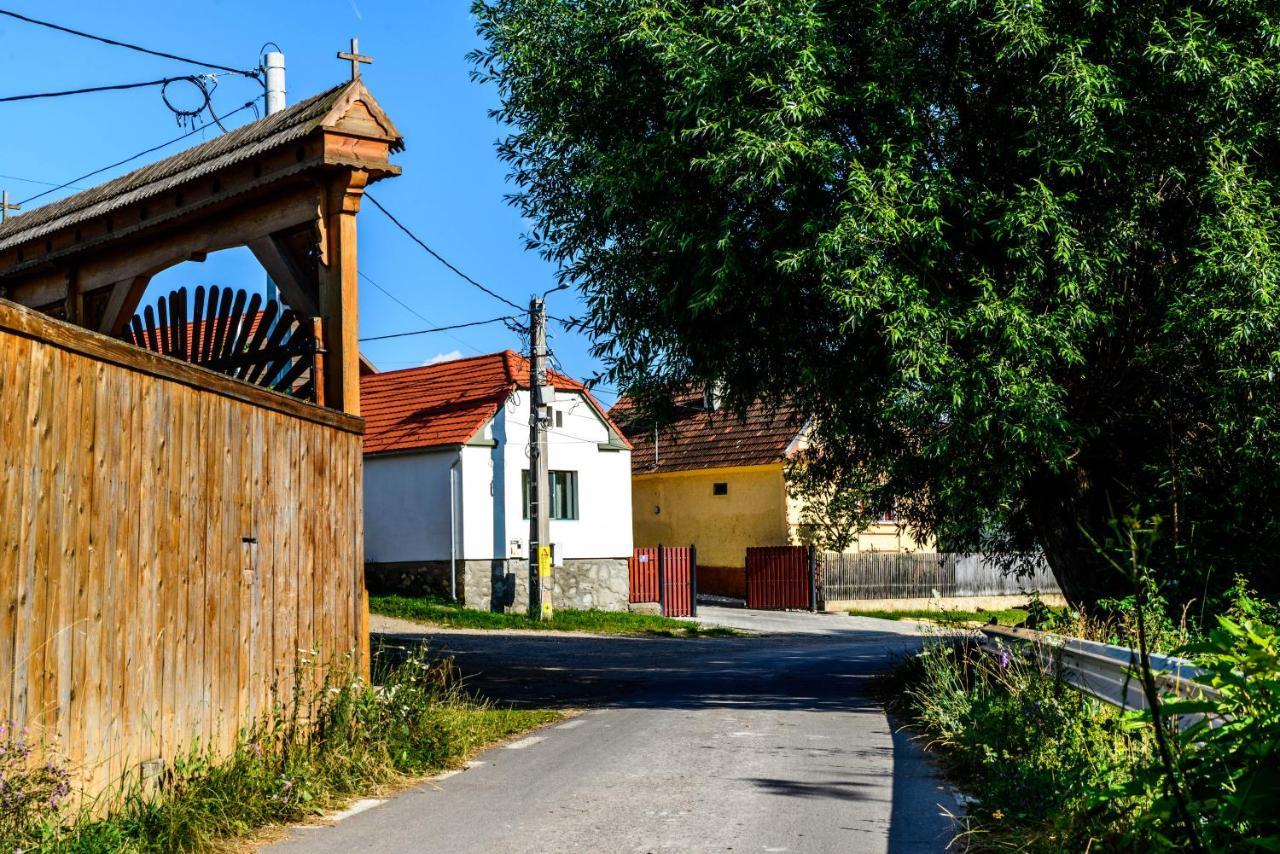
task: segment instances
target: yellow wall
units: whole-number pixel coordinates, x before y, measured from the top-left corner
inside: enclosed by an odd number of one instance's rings
[[[637,547],[692,544],[697,547],[699,564],[706,566],[744,566],[746,547],[785,545],[789,541],[786,494],[782,464],[633,476],[632,493],[634,542]],[[713,495],[713,483],[728,483],[728,495]]]
[[[746,547],[798,544],[796,522],[799,518],[800,503],[787,494],[782,463],[772,465],[639,475],[632,477],[633,536],[636,547],[696,545],[699,565],[739,567],[744,565]],[[912,551],[927,550],[894,524],[876,524],[861,533],[848,551]],[[728,495],[713,495],[713,483],[728,483]]]

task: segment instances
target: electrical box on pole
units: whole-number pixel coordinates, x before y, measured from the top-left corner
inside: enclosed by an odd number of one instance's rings
[[[546,356],[545,306],[541,299],[533,297],[530,306],[530,370],[529,389],[530,403],[529,488],[528,493],[530,526],[529,543],[529,614],[531,618],[545,620],[552,619],[552,560],[550,536],[550,484],[547,435],[549,420],[543,396],[547,385]]]

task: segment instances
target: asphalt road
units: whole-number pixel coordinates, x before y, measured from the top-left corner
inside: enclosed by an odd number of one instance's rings
[[[943,810],[956,811],[954,795],[935,779],[919,748],[903,734],[894,733],[871,689],[873,676],[919,644],[918,630],[910,624],[831,615],[781,614],[703,607],[700,619],[769,633],[745,639],[666,640],[530,633],[432,632],[424,637],[434,650],[454,655],[473,692],[501,703],[586,707],[584,713],[479,755],[466,771],[416,787],[328,826],[296,828],[270,852],[742,852],[942,852],[955,830]],[[380,628],[399,631],[412,627],[384,622]]]

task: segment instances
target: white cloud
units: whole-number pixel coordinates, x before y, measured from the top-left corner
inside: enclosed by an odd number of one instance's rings
[[[448,352],[438,353],[425,361],[423,366],[428,366],[459,359],[463,357],[463,353],[456,349]]]

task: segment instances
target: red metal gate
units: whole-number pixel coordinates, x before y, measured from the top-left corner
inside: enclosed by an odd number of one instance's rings
[[[803,546],[784,546],[780,547],[755,547],[746,549],[746,607],[754,609],[808,609],[812,607],[812,580],[808,547]]]
[[[696,550],[693,546],[676,548],[659,546],[658,548],[636,548],[629,562],[629,601],[633,603],[660,602],[664,616],[696,616]]]

